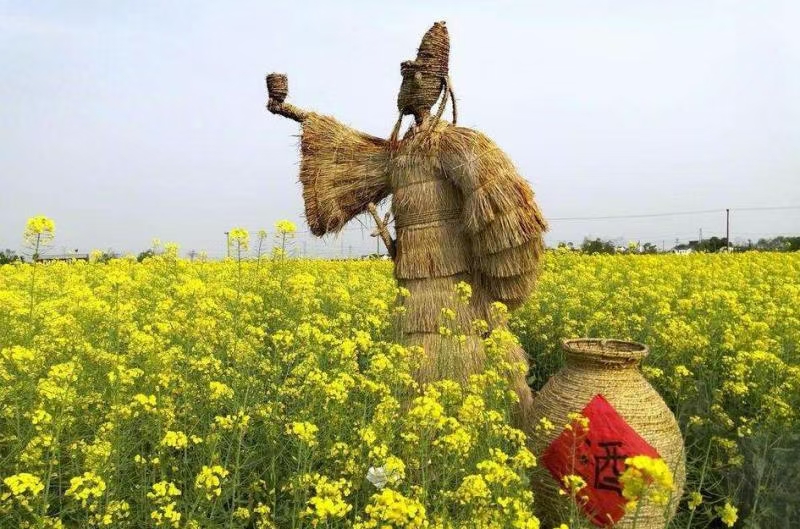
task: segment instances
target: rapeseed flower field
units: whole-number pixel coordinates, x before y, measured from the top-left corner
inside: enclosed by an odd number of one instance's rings
[[[217,262],[179,259],[176,245],[140,263],[131,257],[101,262],[15,264],[0,266],[0,527],[153,527],[192,528],[351,527],[356,528],[539,527],[528,477],[536,459],[509,415],[516,395],[507,388],[505,370],[516,368],[494,358],[490,369],[463,386],[447,380],[420,387],[411,375],[423,352],[398,344],[393,323],[404,315],[394,307],[398,292],[389,262],[293,260],[282,251],[272,258],[244,259],[241,234],[231,233],[238,246],[233,258]],[[652,348],[642,370],[678,416],[686,441],[690,475],[674,527],[779,526],[800,516],[796,491],[800,478],[800,255],[759,253],[681,256],[587,256],[557,251],[548,254],[537,292],[524,307],[510,315],[509,327],[531,355],[530,384],[537,389],[562,366],[561,338],[599,336],[638,340]],[[643,493],[641,476],[657,476],[667,486],[671,478],[652,462],[642,460],[625,479],[630,499]],[[504,326],[485,322],[488,355],[515,338]],[[584,527],[576,516],[561,527]],[[453,311],[466,293],[454,292]]]

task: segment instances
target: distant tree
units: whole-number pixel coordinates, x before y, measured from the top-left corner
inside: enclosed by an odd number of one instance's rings
[[[710,252],[718,252],[719,250],[728,246],[727,238],[712,236],[712,237],[701,242],[697,246],[697,251]]]
[[[119,254],[118,254],[111,249],[108,249],[104,251],[96,251],[92,252],[93,261],[97,263],[107,263],[113,259],[119,258]]]
[[[658,249],[657,246],[649,242],[646,242],[642,247],[641,252],[647,254],[654,254],[658,253]]]
[[[24,258],[16,254],[16,252],[10,249],[6,249],[0,252],[0,265],[13,263],[18,261],[20,262],[24,262]]]
[[[141,252],[137,255],[137,262],[141,262],[147,258],[149,258],[154,257],[156,254],[155,250],[151,248]]]
[[[596,253],[613,254],[617,251],[614,244],[612,241],[604,241],[599,238],[592,240],[585,238],[581,246],[581,250],[583,253],[594,254]]]
[[[775,239],[761,238],[756,242],[756,247],[761,250],[776,250],[773,246]]]
[[[637,241],[629,241],[627,245],[623,248],[618,251],[625,253],[632,254],[641,253],[641,244]]]
[[[800,236],[789,237],[783,236],[779,236],[777,237],[768,239],[764,238],[759,239],[755,246],[759,250],[786,252],[800,251]]]

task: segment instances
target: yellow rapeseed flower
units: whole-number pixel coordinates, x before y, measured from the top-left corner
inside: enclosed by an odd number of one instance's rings
[[[382,529],[390,527],[394,528],[419,529],[426,527],[428,523],[425,507],[418,501],[407,497],[401,493],[385,487],[382,491],[372,496],[370,503],[364,508],[368,519],[363,522],[358,522],[353,525],[354,529]]]
[[[207,499],[210,500],[216,497],[220,496],[222,490],[221,486],[223,481],[229,474],[228,470],[219,465],[208,466],[203,465],[201,472],[195,477],[195,488],[199,489],[204,492]]]
[[[81,476],[77,476],[70,479],[70,486],[65,493],[66,496],[71,496],[79,500],[84,508],[88,507],[93,511],[95,508],[94,502],[100,499],[105,494],[106,484],[104,480],[99,476],[92,472],[86,472]]]
[[[287,235],[294,234],[297,230],[297,226],[292,222],[288,220],[280,220],[275,223],[275,227],[279,234],[283,234]]]
[[[231,229],[228,233],[228,240],[230,245],[244,251],[248,250],[249,240],[249,235],[248,231],[244,228],[240,227],[236,227]]]
[[[55,225],[54,220],[42,215],[38,215],[32,217],[27,220],[23,237],[27,245],[34,249],[34,252],[38,252],[40,248],[50,243],[54,239]]]
[[[211,381],[209,384],[209,395],[211,400],[215,400],[228,399],[233,398],[234,392],[229,386],[222,382],[216,381]]]
[[[631,510],[636,508],[639,501],[645,499],[662,506],[668,503],[675,488],[672,473],[664,460],[660,458],[654,458],[642,455],[625,459],[626,469],[618,479],[623,488],[622,495],[628,502],[628,508]]]
[[[562,476],[562,487],[559,491],[561,494],[568,495],[574,498],[577,497],[581,490],[584,489],[587,485],[585,481],[581,476],[573,474],[569,474]]]
[[[0,496],[0,502],[1,502],[13,497],[15,501],[24,507],[29,507],[31,500],[39,495],[44,490],[44,485],[40,478],[32,474],[23,472],[15,474],[3,479],[3,482],[9,490],[9,492],[3,492]]]
[[[316,493],[308,500],[306,510],[303,512],[304,516],[311,517],[313,526],[321,523],[325,523],[329,520],[343,518],[353,507],[344,499],[350,492],[350,487],[348,482],[344,479],[340,479],[335,481],[318,474],[314,476],[315,481],[312,485]]]
[[[695,510],[698,506],[702,504],[703,500],[702,494],[698,491],[694,491],[689,494],[688,506],[690,510]]]
[[[472,295],[472,288],[470,284],[463,281],[456,284],[455,289],[456,295],[462,303],[468,303]]]
[[[728,527],[733,527],[738,519],[738,509],[726,501],[723,507],[716,507],[717,514],[722,522]]]
[[[185,449],[188,445],[188,438],[184,432],[180,431],[173,431],[169,430],[171,431],[167,431],[164,437],[161,442],[162,446],[178,449]]]
[[[293,422],[287,425],[286,430],[287,433],[296,437],[309,446],[312,447],[317,444],[316,434],[318,431],[318,427],[312,423],[303,421],[298,422]]]

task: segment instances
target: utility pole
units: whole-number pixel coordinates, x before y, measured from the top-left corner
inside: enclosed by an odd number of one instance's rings
[[[699,230],[699,244],[702,245],[703,241],[703,231],[701,227]]]
[[[726,207],[726,251],[730,251],[730,213],[729,215],[730,209]]]
[[[226,255],[229,259],[230,257],[230,241],[229,232],[225,230],[224,234],[226,237]]]
[[[194,262],[195,256],[196,256],[196,252],[194,249],[189,252],[190,260],[190,262]]]

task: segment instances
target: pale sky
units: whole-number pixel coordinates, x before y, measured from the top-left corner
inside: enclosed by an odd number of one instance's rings
[[[297,124],[266,113],[265,73],[279,71],[289,74],[290,103],[329,114],[365,132],[387,137],[395,120],[400,61],[413,58],[422,35],[436,20],[446,20],[451,36],[451,74],[459,104],[459,124],[483,130],[505,150],[531,184],[545,217],[552,219],[548,242],[580,241],[585,235],[667,243],[724,234],[724,213],[599,220],[557,220],[568,218],[732,209],[733,239],[800,233],[800,209],[749,211],[740,209],[800,205],[800,1],[716,1],[384,2],[343,0],[334,2],[208,1],[0,1],[0,248],[19,249],[26,218],[43,213],[57,222],[55,249],[142,251],[154,237],[219,257],[225,249],[224,231],[235,226],[270,230],[277,219],[291,219],[304,227],[298,174]],[[359,253],[375,247],[368,230],[353,220],[345,237],[319,243],[302,233],[296,249],[316,254]]]

